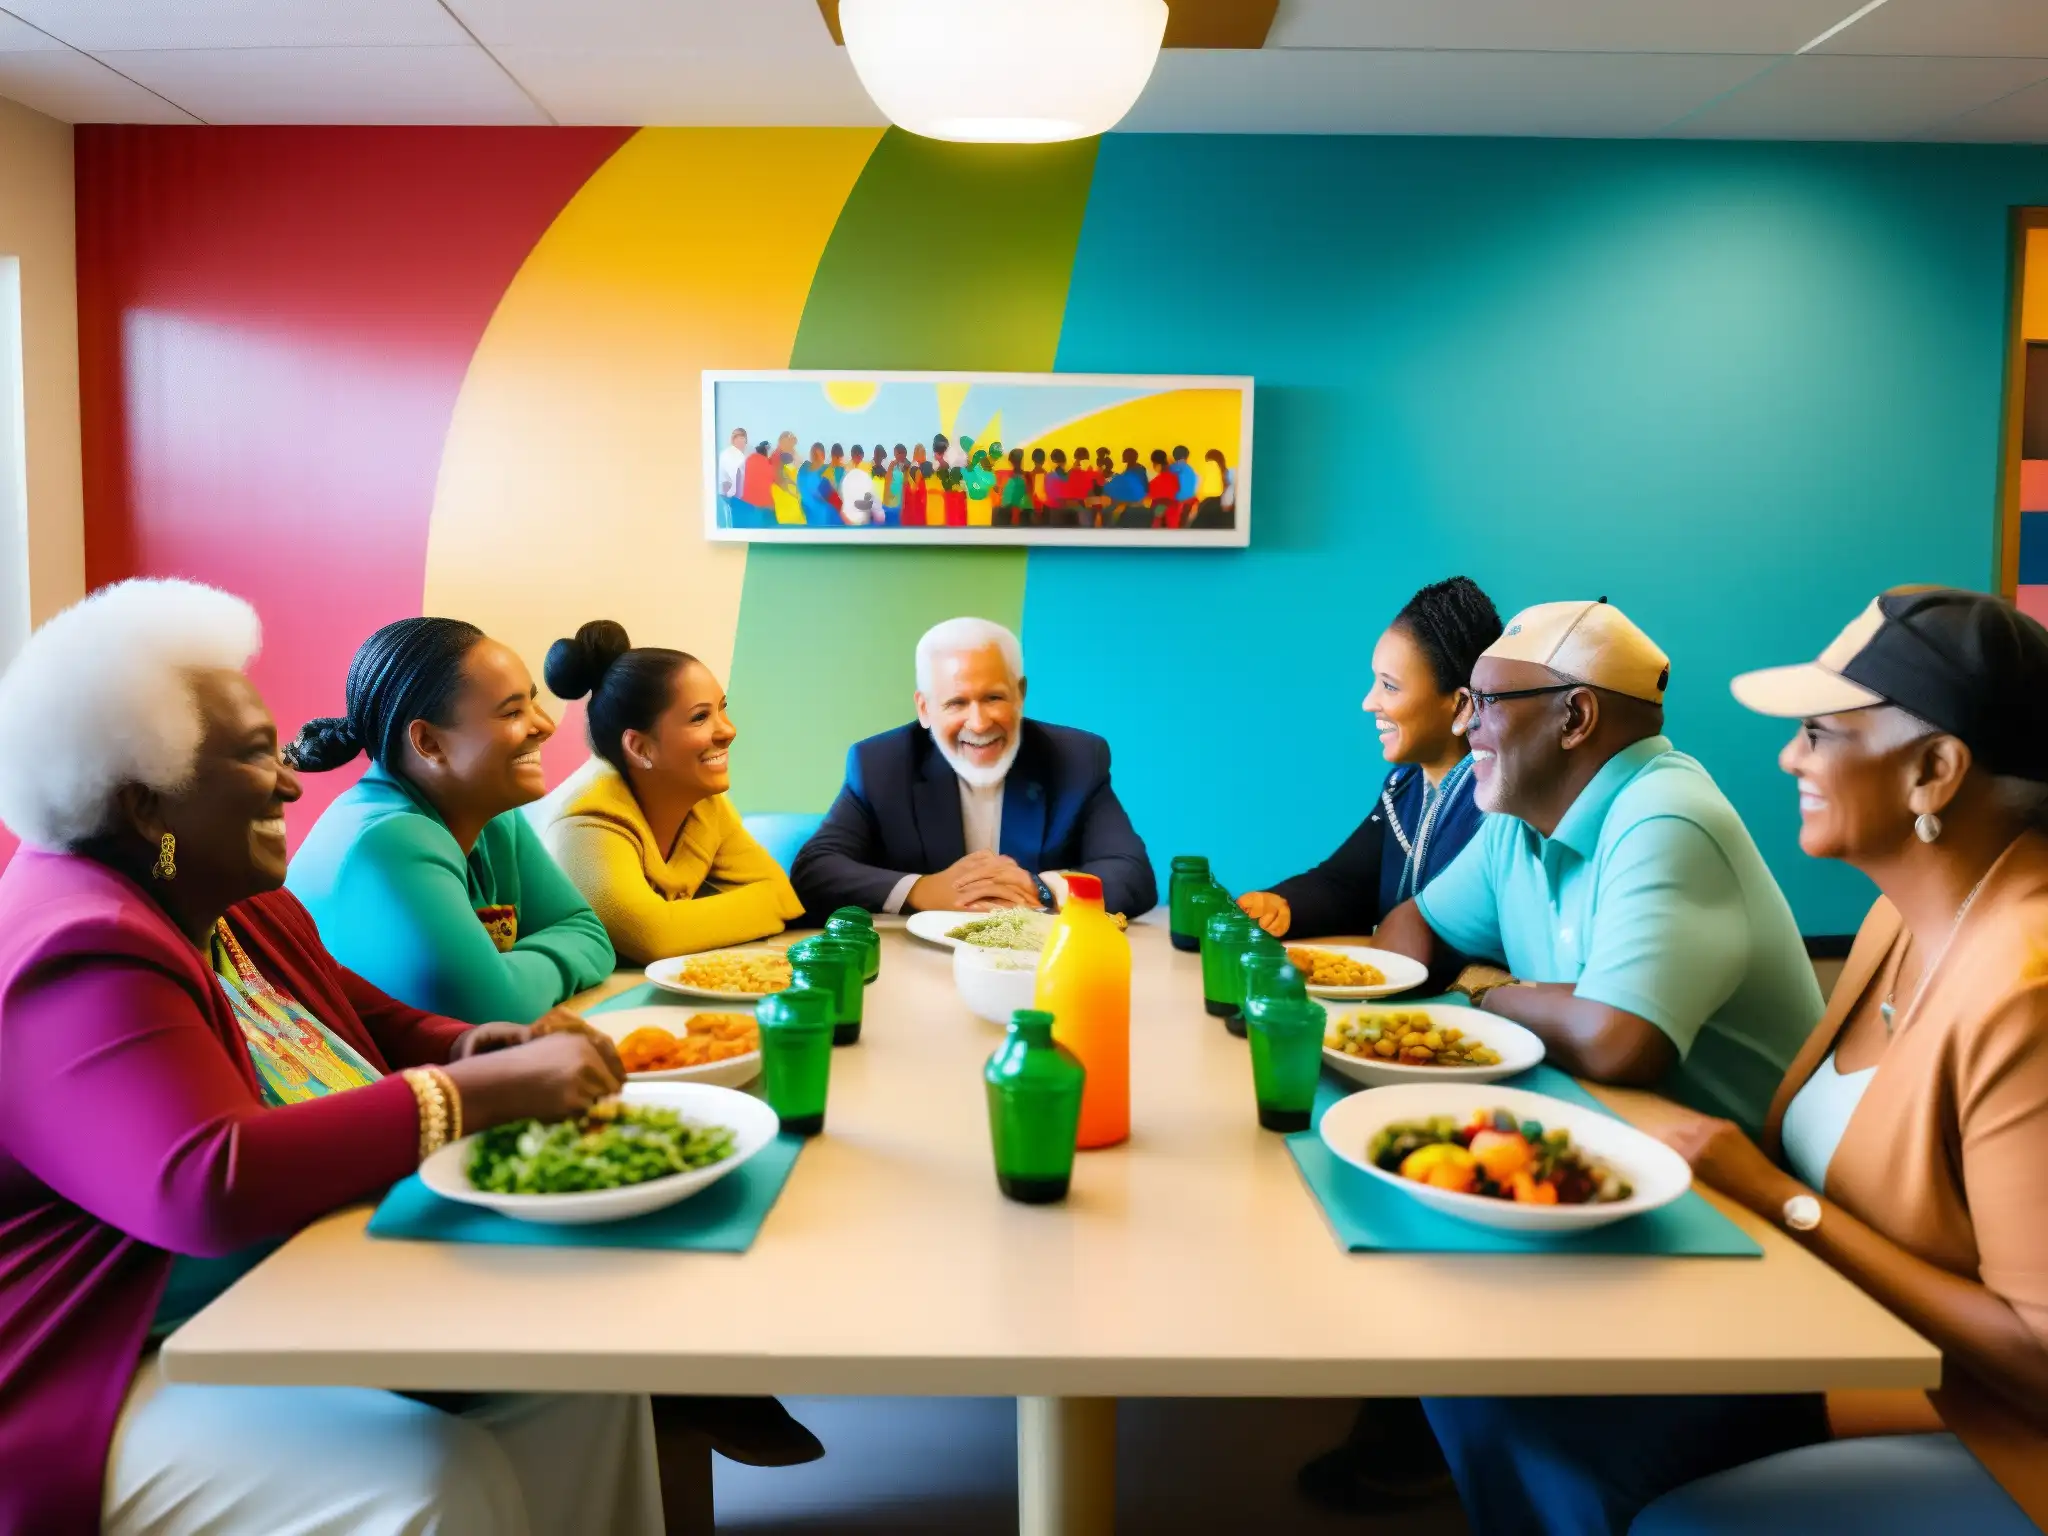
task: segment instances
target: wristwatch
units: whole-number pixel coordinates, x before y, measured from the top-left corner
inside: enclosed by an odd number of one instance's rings
[[[1481,1010],[1485,998],[1494,992],[1503,989],[1531,985],[1528,982],[1511,977],[1504,980],[1484,983],[1474,987],[1464,989],[1471,1007]]]
[[[1781,1219],[1784,1226],[1793,1232],[1811,1232],[1819,1226],[1822,1218],[1822,1205],[1814,1195],[1802,1193],[1786,1199],[1781,1211]]]

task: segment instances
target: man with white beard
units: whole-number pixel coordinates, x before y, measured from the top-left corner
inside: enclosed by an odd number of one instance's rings
[[[957,617],[929,630],[916,645],[916,721],[857,743],[848,754],[845,783],[822,825],[798,855],[790,874],[812,922],[847,904],[885,913],[1054,906],[1062,893],[1061,871],[1080,870],[1101,878],[1107,908],[1134,917],[1156,905],[1156,884],[1147,853],[1111,786],[1109,745],[1098,735],[1023,719],[1026,684],[1020,643],[1012,632],[987,620]]]

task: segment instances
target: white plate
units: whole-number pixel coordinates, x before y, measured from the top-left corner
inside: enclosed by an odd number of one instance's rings
[[[1377,985],[1352,987],[1308,986],[1311,997],[1338,1000],[1361,1000],[1394,995],[1413,990],[1428,980],[1427,967],[1404,955],[1362,946],[1282,940],[1288,949],[1314,949],[1343,956],[1375,966],[1384,974],[1386,981]]]
[[[761,1072],[761,1058],[759,1050],[698,1066],[629,1074],[634,1083],[693,1082],[736,1088],[753,1081]],[[660,1027],[679,1037],[686,1037],[689,1011],[672,1006],[655,1005],[603,1011],[587,1014],[585,1022],[618,1043],[635,1030],[647,1026]]]
[[[1326,1113],[1320,1125],[1320,1137],[1336,1156],[1429,1207],[1480,1226],[1523,1232],[1567,1232],[1589,1230],[1660,1208],[1686,1193],[1692,1182],[1689,1166],[1676,1152],[1612,1115],[1533,1092],[1494,1085],[1418,1083],[1369,1089],[1342,1100]],[[1505,1108],[1521,1120],[1536,1119],[1547,1129],[1563,1128],[1591,1159],[1611,1166],[1634,1187],[1630,1199],[1599,1205],[1530,1205],[1443,1190],[1381,1170],[1368,1159],[1368,1147],[1386,1125],[1448,1115],[1462,1120],[1476,1110]]]
[[[648,965],[644,973],[651,983],[667,991],[685,996],[716,1001],[752,1003],[769,994],[711,990],[686,984],[679,979],[679,974],[686,965],[716,955],[750,956],[755,955],[782,955],[784,950],[763,946],[748,946],[664,959]]]
[[[1341,1075],[1370,1087],[1419,1082],[1485,1083],[1516,1075],[1542,1062],[1545,1052],[1541,1039],[1521,1025],[1471,1007],[1440,1004],[1390,1004],[1383,1007],[1331,1006],[1326,1010],[1332,1027],[1342,1017],[1387,1012],[1425,1013],[1436,1025],[1455,1027],[1468,1037],[1495,1050],[1502,1058],[1498,1065],[1463,1067],[1423,1066],[1356,1056],[1325,1046],[1324,1063]]]
[[[514,1218],[552,1225],[587,1225],[627,1219],[662,1209],[695,1195],[735,1170],[774,1140],[780,1128],[778,1115],[765,1102],[734,1090],[700,1083],[629,1083],[619,1096],[627,1104],[670,1108],[691,1122],[729,1127],[736,1134],[733,1155],[708,1167],[616,1189],[552,1195],[506,1195],[481,1192],[470,1184],[466,1170],[472,1136],[443,1147],[420,1166],[421,1181],[438,1196],[487,1208]]]

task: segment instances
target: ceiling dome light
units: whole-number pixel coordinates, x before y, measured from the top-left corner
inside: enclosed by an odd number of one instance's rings
[[[1034,143],[1090,137],[1111,129],[1138,99],[1158,57],[1168,15],[1166,0],[839,0],[840,31],[859,78],[874,102],[894,124],[921,136],[952,141]]]

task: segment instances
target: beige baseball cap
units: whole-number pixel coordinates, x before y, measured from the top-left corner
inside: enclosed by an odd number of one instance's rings
[[[1651,639],[1619,610],[1602,599],[1542,603],[1521,611],[1508,622],[1502,636],[1482,654],[1497,659],[1527,662],[1546,667],[1562,677],[1654,704],[1662,704],[1669,679],[1669,659]]]

